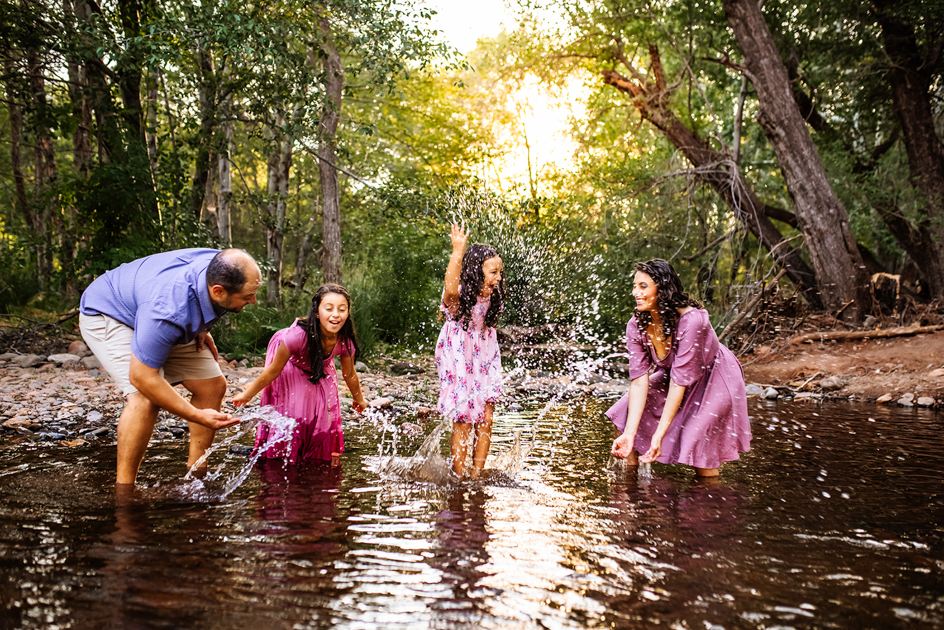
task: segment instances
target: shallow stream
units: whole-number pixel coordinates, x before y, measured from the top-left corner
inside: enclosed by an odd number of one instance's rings
[[[152,444],[135,493],[117,497],[113,485],[115,446],[0,450],[0,628],[651,628],[931,628],[944,626],[944,418],[933,411],[837,403],[751,401],[753,451],[724,468],[719,482],[697,482],[685,467],[654,465],[650,475],[608,469],[611,431],[601,413],[607,402],[581,398],[554,406],[539,425],[536,443],[516,477],[446,486],[380,479],[374,464],[381,438],[375,424],[365,420],[345,424],[347,448],[340,470],[320,465],[284,468],[276,461],[257,466],[225,499],[181,479],[186,446],[181,441]],[[500,414],[495,427],[492,455],[510,448],[516,429],[528,435],[542,405]],[[421,436],[397,444],[401,454],[418,448]]]

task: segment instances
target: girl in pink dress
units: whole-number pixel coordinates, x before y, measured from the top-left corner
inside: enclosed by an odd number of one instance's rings
[[[706,312],[697,301],[685,294],[676,272],[666,260],[654,259],[637,265],[633,288],[636,310],[627,327],[627,339],[631,384],[628,394],[605,413],[622,433],[613,443],[612,454],[618,458],[627,458],[635,465],[639,453],[641,462],[681,463],[693,466],[699,476],[716,477],[722,462],[737,460],[740,453],[749,451],[752,434],[747,409],[744,379],[740,364],[731,351],[720,343]]]
[[[495,325],[504,304],[504,278],[502,261],[495,249],[487,245],[473,244],[465,251],[469,233],[454,223],[451,229],[453,251],[447,268],[441,307],[446,319],[437,342],[435,355],[440,381],[438,412],[453,420],[451,444],[453,471],[460,479],[465,475],[467,458],[470,447],[473,453],[472,479],[478,479],[489,453],[494,404],[501,395],[501,365]]]
[[[265,369],[244,391],[233,398],[232,403],[238,407],[244,406],[262,389],[261,405],[273,405],[280,414],[298,420],[291,444],[276,445],[261,455],[268,458],[286,458],[293,463],[308,459],[327,460],[338,466],[340,454],[344,450],[335,357],[340,357],[342,374],[354,400],[353,407],[358,413],[366,408],[354,364],[357,345],[350,313],[350,296],[341,285],[325,284],[313,296],[311,309],[306,319],[298,319],[291,327],[275,332],[267,348]],[[267,427],[261,423],[257,429],[256,449],[265,443]]]

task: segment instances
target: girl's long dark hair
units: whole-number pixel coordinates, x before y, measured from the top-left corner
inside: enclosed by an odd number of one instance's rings
[[[358,351],[358,347],[351,314],[351,299],[349,293],[339,284],[325,284],[318,289],[313,296],[310,310],[307,318],[298,320],[298,325],[305,330],[307,337],[309,367],[309,379],[310,383],[316,383],[325,377],[324,362],[325,358],[322,343],[318,313],[321,301],[327,295],[332,293],[340,295],[346,299],[348,306],[348,317],[338,334],[337,343],[343,343],[349,339],[353,347],[355,356]]]
[[[471,322],[472,310],[482,290],[484,283],[483,263],[487,260],[499,256],[498,252],[492,246],[476,243],[469,246],[463,257],[460,278],[459,301],[455,318],[467,332]],[[485,316],[485,326],[494,327],[504,306],[505,284],[503,271],[500,283],[492,292],[490,298],[490,305]]]
[[[689,306],[702,309],[702,304],[684,292],[680,279],[670,263],[662,259],[653,259],[646,262],[639,262],[634,265],[635,270],[648,274],[652,279],[657,288],[657,305],[660,315],[662,330],[667,339],[674,338],[680,316],[677,309]],[[634,313],[640,333],[646,334],[648,326],[653,322],[650,312],[636,309]]]

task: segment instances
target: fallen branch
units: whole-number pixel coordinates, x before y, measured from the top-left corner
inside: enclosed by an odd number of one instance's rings
[[[766,282],[762,287],[757,296],[754,297],[744,310],[740,312],[731,323],[726,326],[718,337],[719,341],[723,341],[725,337],[735,330],[740,323],[754,308],[761,300],[764,296],[767,286]],[[786,268],[782,268],[769,285],[774,286],[787,272]]]
[[[821,332],[809,333],[793,337],[789,340],[789,344],[799,344],[810,341],[841,340],[869,339],[916,335],[944,330],[944,325],[933,325],[931,326],[917,326],[878,330]]]

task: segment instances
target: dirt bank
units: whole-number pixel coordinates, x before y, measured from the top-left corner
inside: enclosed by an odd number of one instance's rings
[[[791,344],[787,340],[755,348],[754,352],[741,358],[748,383],[756,383],[798,392],[814,392],[836,397],[873,401],[889,395],[892,405],[905,394],[912,393],[916,399],[924,397],[933,398],[938,406],[944,402],[944,331],[921,335],[849,341],[831,341]]]

